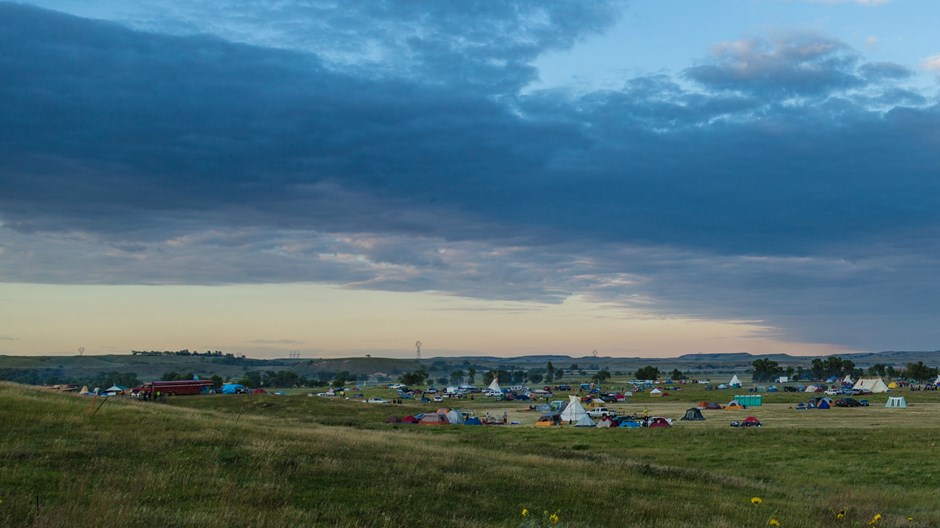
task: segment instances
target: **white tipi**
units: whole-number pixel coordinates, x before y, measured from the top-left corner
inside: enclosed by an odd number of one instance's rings
[[[732,378],[728,385],[732,387],[740,387],[741,383],[739,379],[735,373]]]
[[[588,417],[587,413],[576,396],[569,396],[569,402],[559,417],[564,421],[571,422],[577,422],[583,417]]]
[[[501,393],[502,391],[498,383],[498,378],[494,377],[491,383],[488,387],[487,390],[492,392]]]

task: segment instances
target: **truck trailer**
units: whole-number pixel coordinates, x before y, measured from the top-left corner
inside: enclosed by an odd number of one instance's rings
[[[153,399],[159,397],[183,395],[190,395],[209,394],[213,387],[213,380],[179,380],[177,381],[153,381],[132,389],[132,396],[142,399]]]

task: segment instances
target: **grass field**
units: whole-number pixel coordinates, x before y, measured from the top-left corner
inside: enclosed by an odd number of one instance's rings
[[[807,395],[783,393],[766,395],[767,405],[742,411],[705,411],[706,422],[677,422],[672,429],[606,430],[532,427],[537,414],[524,410],[527,405],[477,400],[461,404],[478,412],[507,413],[521,425],[480,427],[427,427],[384,424],[386,416],[431,411],[436,404],[391,406],[295,395],[177,397],[165,405],[114,399],[92,414],[90,400],[0,382],[0,526],[366,526],[517,526],[557,512],[560,526],[738,527],[767,526],[773,518],[782,526],[867,526],[880,513],[876,526],[939,526],[940,508],[935,493],[940,464],[935,455],[940,432],[940,393],[904,393],[913,405],[904,411],[883,409],[884,395],[874,396],[872,408],[795,411],[791,407]],[[661,400],[638,396],[628,403],[610,405],[623,412],[641,411],[676,418],[693,403],[705,399],[727,402],[734,392],[711,392],[693,386]],[[730,428],[729,421],[755,413],[767,426],[751,430]],[[523,507],[532,512],[526,520],[519,515]]]

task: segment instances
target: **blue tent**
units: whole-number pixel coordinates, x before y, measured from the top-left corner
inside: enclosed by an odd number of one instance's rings
[[[635,421],[631,420],[624,420],[619,426],[619,428],[640,428],[641,424]]]
[[[479,418],[475,417],[470,417],[465,420],[464,425],[482,425],[481,421]]]
[[[826,399],[821,399],[816,406],[817,409],[828,409],[831,407]]]
[[[222,390],[222,394],[235,394],[247,392],[247,389],[244,385],[236,383],[227,383],[223,385]]]

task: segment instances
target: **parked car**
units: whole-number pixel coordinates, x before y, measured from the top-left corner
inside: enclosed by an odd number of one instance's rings
[[[864,407],[868,407],[869,405],[869,401],[865,399],[861,399],[863,400],[859,400],[859,405]]]
[[[383,398],[379,397],[374,397],[367,400],[366,401],[367,403],[371,403],[384,404],[389,402]]]
[[[599,407],[594,409],[587,411],[588,416],[592,418],[599,418],[605,415],[612,417],[616,416],[617,414],[616,412],[605,407]]]
[[[835,405],[838,407],[857,407],[861,406],[860,402],[853,398],[843,398],[836,400]]]

